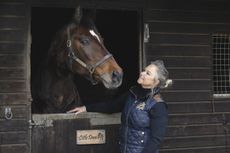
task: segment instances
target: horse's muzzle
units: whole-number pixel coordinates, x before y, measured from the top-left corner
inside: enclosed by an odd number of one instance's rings
[[[122,84],[123,74],[122,72],[114,71],[110,74],[104,74],[100,77],[102,78],[102,82],[106,88],[110,89],[114,89],[117,88]]]
[[[120,84],[122,81],[123,75],[122,71],[121,73],[116,71],[113,71],[112,74],[112,83],[115,84]]]

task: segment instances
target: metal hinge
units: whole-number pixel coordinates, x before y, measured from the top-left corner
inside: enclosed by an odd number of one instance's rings
[[[5,107],[4,110],[5,119],[10,120],[13,118],[13,115],[11,107],[7,106],[9,107]]]
[[[38,127],[53,127],[53,120],[43,120],[39,121],[29,120],[29,128]]]

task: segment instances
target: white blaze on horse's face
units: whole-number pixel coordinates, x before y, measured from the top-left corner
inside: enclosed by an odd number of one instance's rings
[[[95,30],[89,30],[90,34],[98,39],[99,43],[100,41],[99,36],[93,31]]]

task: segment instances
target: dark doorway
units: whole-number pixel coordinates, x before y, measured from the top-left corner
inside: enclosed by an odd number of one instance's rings
[[[138,76],[139,72],[139,50],[140,16],[139,12],[135,11],[118,10],[94,9],[95,13],[95,22],[99,32],[104,39],[104,43],[108,50],[111,52],[118,63],[122,68],[124,72],[123,83],[118,89],[114,90],[110,90],[106,89],[100,84],[94,86],[87,80],[81,76],[75,75],[75,82],[79,91],[79,93],[83,102],[88,103],[104,100],[117,97],[120,94],[129,89],[132,85],[136,84],[136,80]],[[75,9],[67,8],[56,8],[34,7],[32,9],[31,32],[32,36],[31,57],[31,82],[35,81],[32,77],[37,74],[38,65],[42,62],[47,53],[50,44],[56,32],[71,20]],[[31,90],[33,91],[33,85]]]

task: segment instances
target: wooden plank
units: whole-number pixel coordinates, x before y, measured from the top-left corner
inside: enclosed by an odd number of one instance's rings
[[[169,126],[167,130],[166,135],[168,137],[191,136],[195,136],[212,135],[222,135],[226,132],[224,132],[224,127],[220,124],[215,125],[209,124],[211,125],[206,124],[204,125],[189,125],[173,126]]]
[[[164,149],[184,148],[197,147],[215,146],[224,146],[225,144],[225,135],[216,135],[218,136],[213,135],[211,136],[207,136],[189,137],[179,137],[165,138],[161,148]]]
[[[189,67],[186,68],[186,69],[182,67],[183,68],[173,69],[168,66],[168,70],[171,78],[174,79],[199,79],[197,80],[206,79],[211,79],[212,75],[212,73],[211,69],[197,69],[199,68],[193,69],[189,69]],[[152,61],[154,60],[156,59],[152,59]],[[150,64],[150,61],[149,62]]]
[[[178,44],[195,45],[206,45],[206,46],[210,45],[211,40],[210,39],[210,35],[208,34],[199,35],[193,34],[180,34],[174,33],[170,34],[166,33],[158,33],[154,32],[156,33],[150,33],[150,36],[149,43],[154,44]]]
[[[196,57],[190,56],[174,56],[172,52],[171,54],[164,56],[158,55],[154,55],[154,52],[148,52],[148,56],[146,58],[147,61],[155,60],[159,59],[163,60],[166,66],[175,67],[191,67],[195,68],[195,67],[199,68],[203,68],[207,67],[208,68],[212,67],[212,64],[211,57],[205,56],[199,56],[201,57],[195,56]]]
[[[230,5],[228,0],[220,0],[219,1],[213,0],[196,0],[190,1],[176,0],[172,1],[168,0],[153,0],[155,1],[150,0],[146,0],[146,6],[147,8],[156,9],[165,9],[180,10],[189,11],[187,10],[206,11],[229,11],[228,6]]]
[[[207,34],[212,33],[218,31],[229,31],[230,29],[230,28],[229,24],[224,24],[218,23],[220,24],[215,23],[217,24],[196,23],[188,22],[187,23],[183,22],[172,22],[174,21],[168,22],[160,22],[152,21],[154,22],[149,21],[149,24],[150,32],[157,32],[174,33],[190,33],[203,34]]]
[[[210,80],[185,80],[181,79],[183,80],[173,80],[173,84],[170,88],[171,91],[172,89],[175,90],[212,90],[212,81]]]
[[[218,112],[229,112],[230,104],[229,100],[228,102],[214,102],[215,111]]]
[[[25,44],[23,43],[6,43],[0,42],[0,54],[20,54],[24,53],[25,48]]]
[[[229,150],[229,147],[226,147],[225,145],[223,146],[213,146],[203,147],[199,147],[183,148],[179,148],[169,149],[165,149],[161,150],[161,153],[223,153]]]
[[[15,68],[1,68],[0,66],[0,80],[6,80],[17,79],[15,80],[19,79],[20,80],[25,79],[25,69],[23,67]]]
[[[210,113],[203,114],[199,114],[200,113],[202,113],[202,111],[192,112],[193,114],[180,113],[182,114],[177,115],[173,115],[173,114],[169,116],[169,125],[184,125],[201,124],[218,124],[216,123],[222,124],[224,120],[223,115],[224,114],[214,114],[210,112]],[[198,109],[199,108],[201,107],[199,106],[203,104],[200,104],[196,103]],[[170,106],[172,105],[169,105],[169,111],[171,107]],[[195,114],[193,113],[198,113],[198,114]],[[229,117],[229,114],[228,115]]]
[[[7,17],[1,17],[0,15],[0,24],[1,22],[0,27],[0,29],[24,29],[26,26],[27,28],[27,26],[26,22],[25,17],[13,17],[15,16]]]
[[[3,93],[7,93],[14,92],[12,93],[19,92],[26,92],[26,85],[25,81],[13,81],[15,80],[9,81],[1,81],[0,79],[0,84],[1,84],[0,88],[0,92]]]
[[[0,16],[25,16],[26,14],[26,5],[22,3],[0,3]]]
[[[28,120],[20,119],[13,119],[11,120],[0,120],[0,132],[4,132],[8,131],[6,132],[15,131],[24,131],[28,130],[29,125],[28,124]]]
[[[150,20],[167,21],[177,21],[190,22],[209,23],[230,23],[230,19],[229,21],[230,16],[230,12],[210,11],[204,10],[200,11],[188,10],[162,10],[164,9],[158,10],[154,10],[148,9],[150,10],[146,10],[144,13],[146,20]]]
[[[19,43],[21,43],[25,42],[26,36],[26,32],[23,30],[0,30],[0,41],[4,41],[2,42],[7,41],[5,42],[9,41],[9,42],[11,41]]]
[[[45,0],[47,1],[41,0],[32,0],[31,3],[32,6],[37,7],[71,7],[69,8],[77,7],[79,4],[84,7],[98,8],[123,9],[133,8],[135,9],[138,7],[144,6],[144,4],[142,1],[136,0],[113,0],[109,1],[101,0],[95,1],[92,3],[91,1],[77,0],[66,0],[65,2],[61,0],[55,0],[57,1],[49,0]]]
[[[179,103],[174,104],[173,102],[173,104],[166,100],[166,101],[168,104],[169,109],[168,110],[170,114],[174,114],[181,113],[179,114],[186,113],[209,113],[213,112],[213,107],[211,102],[199,101],[187,103],[183,101],[184,99],[180,98],[183,100],[178,101]],[[165,98],[163,97],[164,99],[168,99],[165,97]],[[173,120],[172,121],[173,123]]]
[[[28,104],[29,102],[28,95],[25,93],[0,93],[0,105],[3,106],[11,105],[24,104]]]
[[[24,65],[25,61],[23,55],[9,55],[3,54],[5,55],[1,54],[3,55],[0,54],[0,63],[1,67],[16,67],[20,66],[20,67]]]
[[[16,131],[18,132],[0,132],[1,144],[1,145],[12,144],[23,144],[27,143],[28,135],[29,134],[24,131],[18,131],[20,132]]]
[[[4,120],[5,118],[5,109],[6,107],[10,107],[13,114],[13,118],[11,119],[27,119],[28,117],[27,115],[29,110],[27,105],[6,105],[4,106],[0,106],[0,113],[1,111],[0,116],[0,120]]]
[[[25,144],[16,144],[12,145],[13,144],[9,145],[0,145],[0,152],[3,153],[27,153],[28,151],[28,146]]]
[[[186,91],[181,90],[181,91],[166,92],[162,92],[163,98],[164,98],[166,102],[182,102],[191,101],[189,102],[194,101],[208,101],[212,99],[211,91]]]
[[[144,7],[144,5],[143,1],[135,0],[137,1],[125,0],[127,1],[117,0],[119,1],[113,0],[113,3],[112,1],[108,1],[102,0],[104,1],[95,1],[95,5],[99,6],[98,7],[98,8],[105,9],[105,8],[110,9],[135,9]]]
[[[12,3],[10,4],[15,3],[24,3],[28,0],[1,0],[1,3],[5,4],[5,3],[9,4],[7,3]]]
[[[147,43],[146,46],[146,50],[150,52],[154,53],[154,55],[168,56],[168,55],[181,56],[212,56],[212,51],[211,46],[187,46],[179,45],[177,46],[169,45],[151,44]]]

